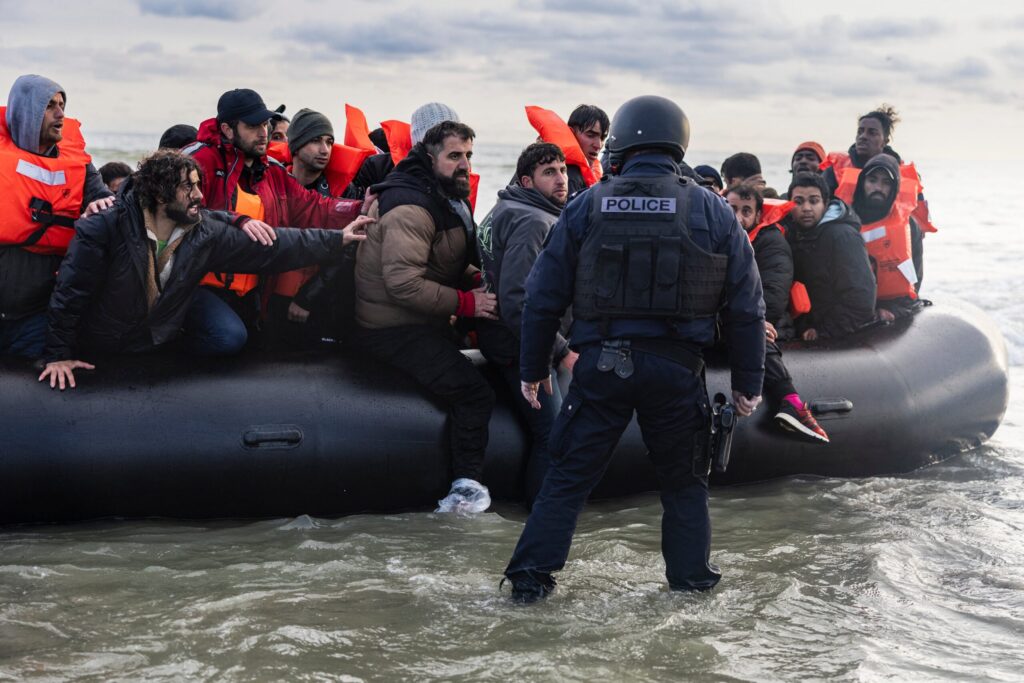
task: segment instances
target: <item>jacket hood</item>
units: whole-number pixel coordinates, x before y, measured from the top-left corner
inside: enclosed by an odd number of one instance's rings
[[[21,149],[34,153],[38,150],[42,124],[46,108],[51,98],[58,92],[65,96],[65,104],[68,99],[63,88],[54,81],[39,75],[22,75],[14,83],[7,99],[6,122],[14,142]]]
[[[823,232],[836,224],[845,224],[850,225],[859,231],[861,224],[859,217],[846,203],[839,199],[832,199],[818,224],[812,228],[804,230],[796,227],[789,228],[786,235],[792,235],[793,241],[817,240]]]
[[[395,188],[401,188],[417,190],[426,194],[441,194],[439,185],[434,174],[432,161],[423,144],[419,143],[413,147],[409,153],[394,169],[383,182],[372,186],[372,193],[379,194]]]
[[[200,125],[196,137],[196,141],[212,146],[219,147],[228,144],[222,137],[215,117],[204,121]]]
[[[561,215],[563,207],[556,204],[534,188],[527,188],[517,185],[509,185],[508,187],[499,191],[498,196],[499,200],[504,200],[517,202],[541,209],[557,217]]]
[[[226,139],[222,136],[216,118],[211,118],[202,122],[199,127],[196,142],[204,144],[219,150],[222,152],[225,163],[234,158],[243,158],[236,148]],[[248,168],[251,183],[257,183],[261,181],[270,162],[268,155],[264,155],[254,161]]]
[[[900,188],[901,177],[899,163],[895,158],[885,153],[880,153],[867,161],[858,178],[853,198],[853,207],[864,224],[874,223],[886,217],[890,212]],[[894,180],[893,191],[884,205],[876,206],[868,204],[864,188],[867,175],[877,168],[883,168]]]

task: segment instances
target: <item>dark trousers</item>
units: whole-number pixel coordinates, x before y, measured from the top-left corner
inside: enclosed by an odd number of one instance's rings
[[[765,369],[763,384],[763,393],[771,409],[777,409],[783,398],[791,393],[797,393],[790,374],[783,361],[780,347],[775,342],[766,342]]]
[[[539,410],[532,408],[522,395],[518,362],[499,367],[502,376],[514,396],[513,400],[519,413],[525,419],[531,438],[531,449],[525,475],[525,491],[527,506],[531,505],[539,492],[550,463],[548,442],[551,429],[561,403],[561,396],[555,373],[551,374],[553,394],[549,396],[542,388],[537,395],[541,406]]]
[[[10,355],[36,359],[42,356],[48,327],[48,317],[46,311],[13,320],[0,320],[0,355]]]
[[[186,316],[183,328],[182,347],[187,353],[212,356],[232,355],[240,352],[245,346],[248,336],[246,326],[233,308],[215,293],[204,287],[200,287],[196,291]]]
[[[293,298],[274,294],[269,297],[266,319],[262,325],[261,348],[274,351],[315,349],[325,344],[324,337],[337,340],[337,334],[328,323],[328,312],[316,305],[305,322],[292,321],[288,319],[288,310]]]
[[[486,380],[460,351],[458,345],[445,329],[425,326],[404,326],[374,330],[359,328],[356,334],[357,345],[376,358],[409,374],[421,385],[445,403],[449,411],[452,464],[454,478],[469,478],[479,481],[488,440],[488,427],[495,400],[494,392]]]
[[[537,579],[565,567],[577,519],[587,497],[605,473],[618,440],[636,412],[644,441],[658,474],[662,506],[662,550],[670,587],[682,590],[703,590],[713,587],[721,576],[709,561],[711,532],[708,508],[707,461],[702,453],[695,453],[695,444],[708,426],[709,414],[707,398],[702,379],[677,363],[643,352],[633,351],[634,373],[625,380],[613,373],[596,369],[601,345],[586,346],[574,368],[574,376],[549,437],[551,464],[505,574],[516,579]]]

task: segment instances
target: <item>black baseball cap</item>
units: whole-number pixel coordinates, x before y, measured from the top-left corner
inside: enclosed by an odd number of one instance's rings
[[[224,93],[219,99],[217,107],[217,122],[226,122],[240,120],[250,125],[256,125],[270,120],[276,114],[268,109],[258,93],[250,89],[235,89]]]

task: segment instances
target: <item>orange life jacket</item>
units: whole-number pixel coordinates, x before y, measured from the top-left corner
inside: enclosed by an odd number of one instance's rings
[[[369,127],[364,113],[356,107],[346,104],[345,106],[346,118],[346,127],[344,141],[346,146],[358,149],[377,150],[369,136]]]
[[[385,133],[393,163],[396,165],[406,157],[412,148],[410,125],[399,121],[390,120],[381,122],[381,126]],[[470,194],[468,198],[472,210],[475,210],[478,188],[480,179],[479,175],[470,171]]]
[[[395,120],[381,121],[381,126],[384,132],[386,138],[393,163],[396,165],[408,155],[412,148],[411,135],[411,128],[410,124]]]
[[[258,283],[258,276],[254,274],[216,273],[206,273],[200,284],[215,287],[228,289],[235,292],[239,296],[244,296],[254,289]],[[239,214],[248,216],[253,219],[262,221],[265,214],[263,203],[258,195],[248,193],[237,187],[236,192],[234,211]]]
[[[790,298],[788,310],[790,315],[794,320],[800,316],[811,311],[811,302],[808,291],[802,282],[794,280],[790,291]]]
[[[924,190],[919,174],[916,180],[918,184],[918,191],[917,204],[911,214],[915,219],[922,232],[939,232],[931,221],[928,203],[923,194]],[[822,170],[832,167],[838,180],[842,171],[853,167],[852,160],[848,153],[838,152],[831,152],[818,168]],[[912,166],[913,164],[904,164],[901,160],[900,165],[901,169],[905,166]]]
[[[919,188],[918,176],[914,164],[900,165],[901,179],[898,193],[889,214],[881,220],[861,227],[861,235],[866,244],[868,253],[877,265],[877,299],[882,300],[905,297],[918,298],[914,286],[918,280],[912,257],[911,234],[909,220],[918,202]],[[834,195],[851,205],[861,170],[851,166],[838,175],[839,185]]]
[[[58,145],[59,155],[54,159],[23,150],[14,143],[6,122],[6,107],[0,107],[0,187],[2,191],[0,214],[0,245],[17,245],[33,253],[46,254],[64,254],[74,234],[74,222],[81,214],[87,165],[91,162],[91,157],[86,151],[78,120],[64,118],[63,139]]]
[[[556,145],[561,149],[566,159],[566,163],[576,166],[580,171],[585,182],[588,187],[597,183],[604,174],[599,160],[592,161],[588,160],[571,128],[554,112],[537,106],[525,106],[527,118],[543,140]]]
[[[834,169],[837,180],[842,170],[853,167],[853,163],[849,154],[845,152],[829,152],[825,160],[824,159],[819,166],[819,169],[823,171],[830,167]]]
[[[267,156],[286,166],[291,163],[292,157],[287,142],[283,141],[276,141],[268,143]]]

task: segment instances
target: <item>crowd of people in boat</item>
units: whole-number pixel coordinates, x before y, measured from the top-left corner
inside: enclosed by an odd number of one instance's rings
[[[600,107],[582,104],[564,120],[553,111],[527,106],[527,115],[539,136],[519,154],[515,174],[479,226],[474,218],[478,180],[471,164],[476,133],[449,106],[433,101],[414,110],[408,123],[390,120],[371,130],[359,109],[346,107],[346,130],[338,137],[328,115],[303,108],[289,119],[281,106],[273,112],[253,89],[230,89],[217,101],[216,114],[199,125],[174,124],[135,169],[120,161],[94,168],[77,120],[65,117],[66,89],[42,75],[18,77],[0,114],[0,175],[7,207],[0,217],[0,354],[37,360],[49,387],[75,387],[77,369],[93,370],[94,354],[141,353],[168,346],[198,355],[231,355],[252,344],[275,351],[333,344],[352,345],[411,376],[450,408],[455,498],[480,500],[486,492],[479,481],[495,392],[462,351],[471,342],[497,367],[517,397],[533,438],[533,492],[542,478],[547,436],[557,411],[557,396],[520,397],[519,336],[527,278],[565,207],[618,170],[623,160],[602,152],[611,122]],[[816,141],[797,144],[791,158],[791,183],[781,195],[765,183],[757,156],[738,152],[719,167],[678,163],[678,173],[727,201],[747,235],[760,272],[765,310],[765,395],[779,425],[806,439],[828,441],[782,361],[780,341],[842,338],[874,323],[908,315],[916,308],[923,270],[923,236],[933,231],[918,172],[889,146],[899,116],[885,105],[858,118],[854,143],[844,152],[828,152]],[[551,367],[571,371],[575,361],[570,320],[564,320],[551,354]]]

